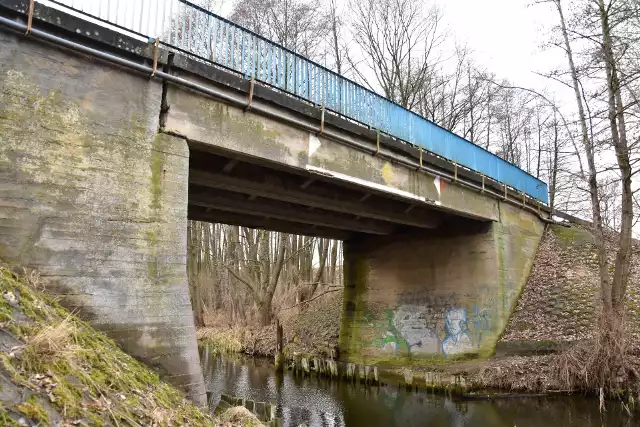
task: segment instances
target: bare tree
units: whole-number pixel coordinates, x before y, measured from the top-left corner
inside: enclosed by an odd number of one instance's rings
[[[190,221],[188,227],[188,256],[187,267],[195,321],[198,327],[205,325],[207,313],[221,310],[234,323],[243,323],[252,318],[251,314],[255,312],[259,325],[268,325],[277,311],[274,305],[300,303],[300,309],[304,308],[303,302],[319,294],[318,289],[328,287],[334,290],[341,277],[337,272],[341,259],[340,243],[334,240],[253,229],[235,226]]]
[[[602,32],[602,39],[601,48],[606,76],[606,84],[608,96],[608,112],[612,144],[615,151],[621,182],[621,215],[618,250],[616,256],[611,290],[610,302],[606,301],[606,309],[611,308],[613,316],[609,327],[615,330],[619,327],[615,323],[624,318],[625,310],[625,296],[629,278],[633,216],[632,170],[630,162],[629,146],[625,118],[625,105],[622,98],[622,92],[618,66],[618,56],[616,55],[611,26],[611,18],[615,16],[614,1],[594,0],[597,4]]]
[[[575,367],[584,383],[611,392],[620,386],[619,379],[622,371],[626,378],[633,378],[637,373],[628,374],[629,366],[625,363],[626,341],[623,328],[626,311],[626,290],[630,272],[633,214],[632,165],[626,120],[628,106],[624,101],[621,67],[626,49],[613,32],[629,19],[626,7],[620,8],[623,2],[599,0],[584,0],[579,5],[577,18],[569,24],[561,0],[550,0],[543,3],[552,3],[558,15],[561,45],[567,57],[570,86],[574,93],[581,139],[581,153],[586,159],[587,169],[583,171],[581,161],[579,175],[586,183],[591,205],[593,230],[598,262],[602,314],[594,346],[588,349],[579,349],[573,360],[584,360]],[[605,222],[617,231],[617,244],[613,266],[609,263],[605,235]],[[580,68],[576,63],[575,44],[583,48],[584,64]],[[611,149],[615,155],[615,164],[608,164],[607,154]],[[587,97],[585,81],[594,89]],[[616,208],[619,200],[620,209]]]
[[[344,43],[345,34],[342,30],[343,22],[337,5],[336,0],[329,0],[329,14],[328,16],[330,24],[330,30],[329,35],[330,39],[329,46],[330,55],[333,61],[333,68],[337,73],[342,75],[344,68],[346,49]]]
[[[360,80],[374,91],[380,87],[386,97],[409,109],[413,109],[417,105],[419,91],[425,84],[438,61],[436,50],[445,37],[440,28],[441,16],[439,9],[432,7],[425,12],[423,2],[419,0],[372,0],[358,1],[354,0],[349,4],[353,16],[352,29],[355,41],[363,52],[363,59],[359,61],[351,55],[348,58]],[[374,85],[367,76],[371,72],[376,80]]]
[[[330,15],[326,13],[320,2],[307,0],[239,0],[235,5],[230,16],[231,20],[291,50],[311,59],[318,59],[322,51],[322,46],[332,25]]]
[[[516,90],[502,89],[497,96],[497,101],[494,105],[496,121],[496,130],[499,141],[499,145],[497,148],[497,154],[506,160],[520,167],[528,169],[528,165],[522,162],[531,141],[529,140],[532,115],[533,113],[530,107],[531,99],[531,95]]]

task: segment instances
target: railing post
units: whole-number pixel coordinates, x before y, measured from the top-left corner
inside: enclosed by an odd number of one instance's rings
[[[321,112],[321,122],[320,131],[318,135],[322,135],[324,134],[325,120],[325,107],[323,104]]]
[[[294,89],[294,95],[298,95],[298,84],[297,82],[298,78],[297,71],[298,73],[297,64],[298,60],[296,55],[293,55],[293,63]]]
[[[30,0],[27,13],[28,13],[27,29],[26,30],[25,35],[29,35],[31,31],[33,19],[34,6],[35,0]]]
[[[247,74],[245,68],[245,35],[246,34],[242,33],[241,46],[241,72],[245,78],[247,78]]]
[[[157,69],[158,62],[159,48],[159,40],[157,37],[154,41],[154,53],[153,66],[153,70],[150,77],[151,77],[155,76]]]

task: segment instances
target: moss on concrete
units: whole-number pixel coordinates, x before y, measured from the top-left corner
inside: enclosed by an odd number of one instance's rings
[[[346,357],[350,359],[359,357],[362,347],[360,325],[365,309],[362,294],[365,290],[366,286],[366,272],[367,268],[365,259],[357,251],[350,242],[345,242],[343,250],[344,254],[343,272],[345,283],[339,341],[339,346],[342,358]]]
[[[163,140],[162,136],[159,134],[155,137],[151,153],[151,171],[150,194],[151,194],[150,209],[152,213],[158,216],[162,207],[162,193],[163,173],[164,163]]]
[[[290,156],[291,152],[288,146],[281,141],[282,136],[278,130],[267,125],[264,119],[249,112],[243,112],[241,110],[204,97],[200,97],[196,105],[198,113],[203,118],[196,120],[200,123],[206,124],[208,131],[217,133],[219,138],[227,138],[229,133],[237,139],[243,137],[250,138],[253,144],[276,150]]]
[[[583,228],[572,226],[566,226],[558,224],[550,224],[549,227],[550,231],[558,238],[558,242],[562,243],[565,246],[575,245],[579,246],[583,245],[587,245],[594,242],[594,238],[591,232]]]

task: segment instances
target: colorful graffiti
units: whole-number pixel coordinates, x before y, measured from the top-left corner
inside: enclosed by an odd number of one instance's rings
[[[384,353],[396,356],[429,355],[440,355],[448,356],[471,352],[481,347],[485,335],[491,333],[492,324],[490,311],[486,308],[474,304],[469,310],[458,307],[449,308],[443,307],[437,308],[414,304],[402,304],[393,309],[385,310],[386,322],[378,324],[370,312],[366,317],[365,324],[377,331],[371,343]]]
[[[450,292],[436,296],[424,290],[414,290],[398,295],[398,306],[366,313],[363,320],[369,335],[369,344],[378,352],[397,357],[434,356],[440,355],[445,357],[481,351],[487,340],[494,336],[499,307],[489,289],[482,288],[466,293]]]
[[[435,329],[429,327],[425,315],[426,307],[417,305],[399,305],[393,312],[393,324],[406,343],[409,354],[414,353],[432,353],[437,352],[438,346],[438,338]]]
[[[445,329],[446,337],[442,343],[442,352],[445,356],[464,353],[472,351],[474,347],[471,336],[469,334],[467,314],[466,309],[458,308],[454,308],[447,311],[445,318]]]
[[[387,323],[380,326],[383,331],[380,337],[374,340],[373,344],[380,348],[383,352],[392,353],[395,355],[402,354],[410,355],[413,353],[433,353],[439,351],[439,341],[435,329],[428,327],[425,316],[425,307],[413,305],[402,305],[392,310],[386,310]]]
[[[472,336],[472,340],[476,345],[479,348],[486,333],[490,333],[492,328],[492,317],[488,308],[479,306],[478,304],[473,304],[470,316],[469,323]]]

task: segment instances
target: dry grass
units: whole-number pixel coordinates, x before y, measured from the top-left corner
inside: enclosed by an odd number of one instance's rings
[[[589,392],[597,391],[601,398],[624,398],[637,396],[640,391],[640,363],[635,349],[629,345],[628,334],[624,333],[624,326],[620,324],[618,332],[613,331],[601,322],[592,339],[574,344],[567,348],[554,359],[553,370],[557,380],[562,386],[568,389]]]
[[[46,282],[41,278],[40,274],[37,270],[29,269],[24,268],[22,276],[27,285],[36,290],[37,291],[42,292],[46,290]]]
[[[3,383],[3,393],[22,397],[16,402],[4,401],[0,408],[0,426],[17,417],[24,417],[29,425],[75,425],[214,426],[216,421],[185,400],[184,394],[161,382],[156,374],[120,350],[114,342],[62,308],[49,296],[33,288],[42,288],[37,275],[19,276],[0,262],[0,329],[5,337],[5,347],[0,352],[0,374],[10,381]]]
[[[70,317],[67,317],[58,323],[48,326],[44,328],[34,336],[28,339],[24,347],[25,352],[33,352],[43,357],[55,358],[66,353],[71,353],[76,350],[75,346],[76,326]]]
[[[242,352],[244,348],[243,343],[245,340],[244,336],[245,334],[244,328],[227,328],[222,330],[215,328],[205,328],[197,329],[197,339],[210,345],[213,350],[223,353],[237,353]]]
[[[555,379],[551,368],[555,355],[538,355],[536,356],[512,356],[488,361],[480,365],[479,369],[471,372],[470,378],[475,387],[482,389],[497,389],[510,392],[535,393],[542,393],[552,390],[560,390],[561,388]]]
[[[260,427],[262,425],[256,416],[243,406],[238,406],[227,409],[220,417],[220,420],[223,424],[223,426],[230,425],[236,425],[240,424],[246,426]]]

